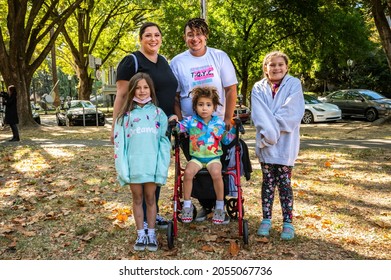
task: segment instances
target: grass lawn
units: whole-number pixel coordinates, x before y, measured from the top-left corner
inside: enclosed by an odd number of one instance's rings
[[[156,252],[134,252],[133,247],[135,232],[131,206],[131,195],[128,187],[121,188],[116,181],[112,147],[62,146],[56,144],[56,140],[77,139],[108,139],[110,126],[95,128],[43,126],[36,129],[25,129],[21,131],[22,139],[42,139],[53,140],[53,145],[42,146],[36,145],[0,145],[0,260],[26,259],[95,260],[126,259],[143,260],[166,259],[200,260],[257,259],[281,260],[294,259],[304,260],[391,259],[391,146],[372,149],[330,148],[303,148],[293,172],[295,240],[283,243],[279,238],[282,221],[278,195],[275,200],[273,225],[270,240],[257,237],[256,232],[261,217],[260,190],[262,175],[252,147],[250,151],[254,169],[251,180],[242,179],[245,213],[250,231],[248,247],[243,245],[242,238],[238,236],[238,222],[233,220],[228,226],[215,226],[209,221],[187,225],[179,224],[179,230],[174,249],[168,250],[164,229],[157,232],[161,248]],[[303,125],[301,131],[303,139],[391,139],[391,124],[373,126],[365,122],[349,122],[313,125]],[[163,187],[160,202],[160,213],[166,217],[172,216],[171,197],[173,193],[173,164],[169,174],[169,183]],[[244,139],[254,139],[254,130],[248,126]],[[0,140],[11,137],[10,131],[1,131]]]

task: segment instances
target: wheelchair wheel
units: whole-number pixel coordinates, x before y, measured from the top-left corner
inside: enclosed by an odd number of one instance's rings
[[[249,236],[248,221],[244,219],[243,220],[243,241],[245,245],[248,245],[249,241]]]
[[[168,248],[171,249],[174,247],[174,228],[173,221],[168,221],[168,225],[166,234],[167,236],[167,240]]]
[[[180,202],[180,207],[178,207],[177,212],[177,220],[180,222],[182,222],[182,216],[183,202]],[[197,210],[195,205],[193,203],[193,221],[194,221],[197,215]]]
[[[230,217],[232,219],[237,219],[239,214],[238,207],[237,198],[231,198],[227,200],[226,207],[227,213]],[[244,212],[243,199],[242,202],[242,216],[244,216]]]

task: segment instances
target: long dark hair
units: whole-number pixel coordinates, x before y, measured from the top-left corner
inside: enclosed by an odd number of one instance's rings
[[[139,82],[140,81],[144,79],[147,83],[150,89],[150,94],[152,101],[152,103],[156,105],[157,107],[157,100],[153,81],[149,75],[147,73],[140,72],[136,74],[130,79],[129,83],[128,92],[124,101],[120,109],[118,114],[117,121],[121,119],[123,119],[123,117],[127,112],[131,111],[135,108],[136,104],[133,100],[134,96],[135,96],[136,88]]]

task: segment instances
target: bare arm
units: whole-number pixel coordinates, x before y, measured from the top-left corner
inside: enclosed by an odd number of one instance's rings
[[[117,91],[116,96],[114,103],[113,110],[113,120],[110,137],[111,142],[114,143],[114,128],[117,116],[120,109],[125,99],[128,89],[129,81],[124,80],[120,80],[116,82]]]
[[[237,85],[235,84],[224,88],[225,90],[226,97],[225,104],[225,114],[224,121],[226,125],[226,130],[228,130],[232,128],[231,120],[233,116],[235,108],[237,97]]]
[[[181,112],[180,99],[180,94],[181,93],[177,92],[175,98],[174,110],[174,114],[178,117],[179,120],[182,120],[183,117]]]

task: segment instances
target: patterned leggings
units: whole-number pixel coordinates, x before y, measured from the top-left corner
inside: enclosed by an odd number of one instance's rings
[[[292,223],[293,197],[293,191],[291,185],[291,178],[292,166],[287,166],[275,164],[261,163],[262,170],[263,174],[262,193],[262,201],[263,219],[272,219],[272,209],[274,200],[275,188],[278,187],[279,194],[281,207],[282,208],[283,222]]]

